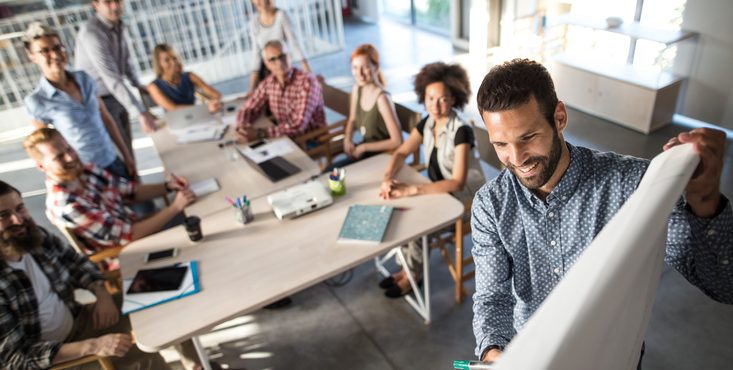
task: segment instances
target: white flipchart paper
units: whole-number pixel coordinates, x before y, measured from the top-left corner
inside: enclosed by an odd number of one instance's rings
[[[643,341],[663,266],[668,217],[700,160],[688,143],[668,150],[653,159],[638,188],[608,224],[601,231],[559,284],[555,288],[519,333],[514,338],[494,366],[494,370],[541,369],[572,370],[577,369],[636,369]]]

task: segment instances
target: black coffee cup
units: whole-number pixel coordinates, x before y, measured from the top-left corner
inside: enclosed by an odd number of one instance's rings
[[[188,235],[191,241],[197,241],[202,240],[203,236],[200,224],[201,220],[198,216],[190,216],[185,218],[185,227]]]

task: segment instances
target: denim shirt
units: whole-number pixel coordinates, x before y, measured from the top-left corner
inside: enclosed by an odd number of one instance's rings
[[[603,153],[567,144],[570,152],[570,164],[560,181],[544,202],[523,186],[512,173],[506,170],[479,190],[473,202],[472,217],[473,256],[476,266],[476,291],[474,295],[474,313],[473,328],[476,339],[476,355],[480,356],[485,349],[492,345],[505,347],[528,320],[601,230],[612,218],[636,189],[650,161],[612,153]],[[669,218],[665,262],[680,272],[685,278],[715,300],[733,304],[733,264],[728,263],[733,254],[733,214],[730,203],[724,196],[721,201],[726,207],[716,217],[709,219],[697,218],[687,208],[681,198]]]
[[[42,75],[38,87],[28,96],[24,100],[26,108],[32,118],[47,125],[52,124],[78,153],[83,163],[93,163],[100,167],[105,168],[111,164],[117,157],[110,135],[102,120],[100,110],[96,84],[90,76],[82,71],[68,72],[69,77],[74,79],[79,87],[82,98],[81,104],[72,98],[65,92],[57,89]]]

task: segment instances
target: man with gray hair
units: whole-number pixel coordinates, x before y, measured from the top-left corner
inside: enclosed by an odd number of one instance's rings
[[[278,41],[271,41],[265,44],[262,54],[266,68],[271,72],[257,87],[237,115],[237,133],[240,140],[245,142],[260,139],[284,136],[294,138],[312,130],[326,125],[321,85],[314,74],[304,72],[291,66],[287,51],[282,43]],[[253,124],[269,107],[275,124],[267,129],[260,128],[254,129]]]
[[[130,151],[132,152],[132,134],[130,124],[130,114],[139,118],[143,131],[152,133],[155,129],[155,117],[149,112],[135,95],[124,83],[126,79],[142,93],[146,93],[145,87],[140,82],[130,58],[130,52],[124,32],[125,28],[121,18],[124,11],[124,0],[93,0],[92,5],[96,13],[79,30],[75,50],[75,68],[89,73],[95,80],[99,87],[99,93],[107,109],[120,127]]]

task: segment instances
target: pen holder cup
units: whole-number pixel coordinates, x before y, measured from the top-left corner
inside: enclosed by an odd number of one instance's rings
[[[254,220],[254,216],[252,212],[251,207],[247,206],[243,206],[245,207],[241,207],[235,208],[235,217],[236,221],[242,224],[246,224],[251,222]]]
[[[345,180],[337,180],[329,179],[329,187],[333,196],[340,196],[346,194],[346,191]]]

